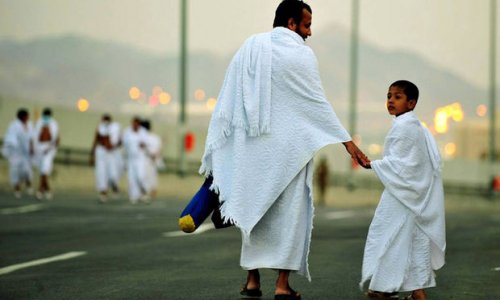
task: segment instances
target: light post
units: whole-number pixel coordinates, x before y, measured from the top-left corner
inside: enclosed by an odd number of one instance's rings
[[[357,110],[357,91],[358,69],[358,52],[359,44],[358,46],[359,34],[359,0],[352,0],[351,25],[350,57],[350,79],[349,100],[350,98],[349,107],[349,132],[353,138],[356,134]],[[352,163],[350,160],[348,171],[347,187],[351,190],[355,188],[355,184],[353,176],[354,171]]]
[[[494,189],[494,181],[496,177],[496,170],[495,166],[496,160],[496,0],[490,0],[490,36],[489,41],[490,45],[489,54],[489,110],[489,148],[490,181],[490,194],[493,195]]]
[[[182,177],[186,171],[186,161],[185,142],[184,142],[186,131],[186,98],[187,64],[187,4],[188,0],[180,0],[181,9],[180,40],[180,68],[179,99],[180,103],[179,122],[179,142],[178,172]]]

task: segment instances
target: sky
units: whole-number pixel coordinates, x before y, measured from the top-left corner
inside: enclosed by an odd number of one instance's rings
[[[360,0],[360,35],[362,39],[386,50],[399,50],[416,53],[438,66],[453,72],[481,88],[488,88],[490,0]],[[27,40],[65,34],[79,34],[103,40],[115,41],[157,53],[178,53],[179,46],[180,0],[0,0],[0,39]],[[188,42],[190,51],[208,51],[225,55],[234,52],[250,34],[271,30],[275,8],[281,0],[188,0],[188,25],[189,29]],[[315,32],[340,28],[351,29],[351,0],[309,0],[313,13],[313,40]],[[500,43],[497,37],[497,57],[500,49]],[[497,18],[497,36],[500,36],[499,23]],[[497,4],[497,16],[500,12],[500,4]],[[497,58],[497,73],[500,59]],[[496,79],[500,83],[500,73]]]

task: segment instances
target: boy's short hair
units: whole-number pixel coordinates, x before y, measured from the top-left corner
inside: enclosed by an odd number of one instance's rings
[[[404,92],[409,100],[414,100],[418,103],[419,91],[416,85],[409,81],[405,80],[398,80],[391,84],[390,87],[394,87],[393,86],[401,88]]]

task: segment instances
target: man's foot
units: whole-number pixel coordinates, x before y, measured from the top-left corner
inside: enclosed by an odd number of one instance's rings
[[[98,201],[101,203],[106,203],[107,201],[107,195],[103,194],[100,194],[99,197]]]
[[[418,290],[413,291],[411,295],[405,297],[404,300],[427,300],[427,298],[424,290],[422,289]]]
[[[50,200],[49,201],[53,199],[53,194],[51,192],[47,191],[44,195],[46,200]]]
[[[20,199],[22,195],[20,191],[14,191],[14,196],[16,199]]]
[[[147,195],[145,194],[141,196],[139,200],[139,201],[143,203],[150,204],[151,202],[150,197]]]
[[[262,291],[257,287],[258,288],[253,288],[251,289],[247,288],[246,283],[242,288],[240,292],[241,298],[244,299],[254,299],[262,297]]]
[[[293,288],[288,287],[288,290],[286,290],[276,289],[274,299],[277,300],[299,300],[302,298],[301,297],[300,293],[297,292],[292,289]]]
[[[37,191],[35,195],[35,198],[38,200],[43,200],[43,192],[39,191]]]
[[[32,196],[34,195],[34,191],[33,188],[29,187],[28,189],[27,187],[26,193],[27,195]]]
[[[381,292],[377,291],[369,290],[368,291],[366,294],[368,298],[373,299],[378,299],[395,300],[399,299],[399,297],[398,292]]]

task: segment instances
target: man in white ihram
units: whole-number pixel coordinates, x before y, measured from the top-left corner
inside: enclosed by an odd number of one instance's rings
[[[106,202],[108,197],[110,189],[116,197],[119,191],[118,187],[123,167],[123,163],[121,157],[121,152],[120,148],[121,144],[120,135],[120,126],[117,122],[113,122],[111,116],[108,114],[104,114],[97,128],[91,152],[91,164],[95,164],[95,171],[96,187],[99,193],[99,202]]]
[[[124,131],[123,136],[123,144],[126,152],[127,164],[128,189],[129,199],[132,204],[136,204],[140,201],[149,202],[150,198],[148,194],[147,178],[146,173],[146,163],[147,159],[146,149],[148,137],[146,129],[142,128],[140,118],[134,116],[131,126]]]
[[[36,198],[40,200],[44,197],[48,200],[52,199],[52,195],[49,184],[48,178],[51,174],[53,169],[53,161],[55,157],[60,140],[59,137],[59,129],[57,121],[52,116],[52,112],[50,108],[44,108],[41,118],[37,122],[35,126],[35,132],[34,143],[36,160],[36,164],[40,174],[40,179],[38,191],[36,193]]]
[[[19,109],[17,113],[17,118],[10,123],[5,135],[2,150],[2,154],[9,162],[9,169],[10,181],[14,189],[14,194],[16,198],[21,198],[21,186],[25,183],[28,196],[33,194],[33,190],[31,186],[33,173],[31,165],[34,153],[33,142],[33,128],[31,122],[29,122],[29,112],[25,109]]]
[[[320,79],[318,67],[314,53],[304,42],[311,33],[312,10],[306,3],[296,0],[285,0],[277,7],[273,31],[250,37],[235,55],[228,69],[209,128],[200,172],[213,176],[213,188],[219,195],[223,219],[232,221],[242,232],[242,246],[240,264],[248,273],[247,281],[240,293],[246,297],[261,297],[259,268],[279,269],[275,292],[275,299],[300,299],[300,295],[290,287],[288,280],[291,270],[309,278],[308,258],[313,220],[312,182],[313,174],[313,156],[323,147],[329,144],[343,143],[350,155],[364,166],[368,163],[368,159],[357,147],[338,119],[324,93]]]

